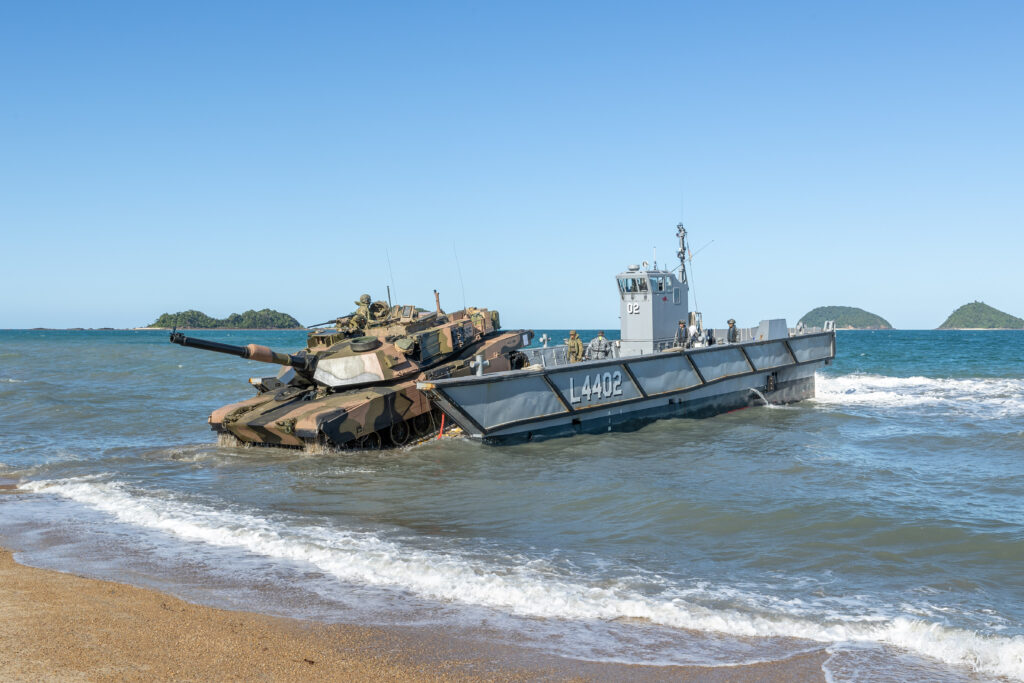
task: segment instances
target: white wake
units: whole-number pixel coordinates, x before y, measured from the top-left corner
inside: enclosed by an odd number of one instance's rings
[[[960,414],[983,419],[995,419],[1024,416],[1024,379],[1004,378],[932,378],[917,376],[904,378],[862,373],[833,376],[818,373],[816,377],[816,402],[824,404],[861,405],[884,407],[924,407],[943,413]]]

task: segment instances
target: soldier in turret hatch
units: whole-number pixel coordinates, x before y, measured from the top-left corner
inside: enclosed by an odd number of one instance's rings
[[[369,294],[362,294],[358,301],[354,302],[358,307],[355,315],[361,315],[365,321],[370,320],[370,310],[371,298]]]
[[[349,320],[349,330],[355,331],[365,329],[367,322],[367,318],[360,313],[355,313]]]
[[[611,349],[611,345],[605,336],[604,331],[599,331],[597,337],[590,341],[586,349],[586,359],[591,360],[602,359],[607,357]]]
[[[735,319],[728,319],[727,341],[730,343],[735,343],[739,341],[739,331],[735,324]]]
[[[688,336],[687,330],[685,325],[685,321],[681,320],[680,319],[678,328],[676,331],[673,344],[676,347],[685,347]]]
[[[580,362],[582,360],[584,353],[583,345],[575,330],[571,330],[568,342],[568,358],[570,363]]]

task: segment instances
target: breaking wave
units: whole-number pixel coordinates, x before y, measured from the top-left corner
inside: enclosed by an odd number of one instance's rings
[[[919,376],[898,377],[861,373],[833,376],[818,373],[816,377],[816,402],[824,404],[861,405],[884,407],[909,407],[918,406],[952,414],[961,414],[983,419],[995,419],[1024,416],[1024,379],[1006,378],[931,378]]]
[[[503,565],[481,559],[416,548],[367,532],[356,532],[327,526],[290,524],[284,519],[219,509],[180,500],[165,491],[139,489],[94,477],[23,482],[22,489],[54,494],[92,507],[128,525],[155,530],[189,541],[250,552],[266,558],[309,563],[340,581],[408,591],[423,598],[488,607],[524,616],[571,620],[607,620],[637,619],[664,626],[740,636],[798,638],[827,643],[886,644],[984,673],[1024,680],[1024,637],[987,635],[902,616],[884,616],[864,609],[862,614],[843,614],[803,604],[789,606],[787,602],[725,589],[739,608],[711,607],[697,603],[681,586],[663,585],[656,595],[640,593],[622,580],[591,581],[538,559]],[[890,386],[883,378],[856,379],[862,391],[871,385]],[[842,378],[828,389],[834,393],[846,379]]]

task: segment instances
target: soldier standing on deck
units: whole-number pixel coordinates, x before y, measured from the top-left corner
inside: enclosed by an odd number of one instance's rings
[[[735,343],[739,341],[739,332],[738,328],[736,328],[734,319],[728,319],[727,341],[730,343]]]
[[[685,321],[681,320],[680,319],[678,328],[676,331],[673,344],[676,347],[685,347],[688,336]]]
[[[586,358],[590,360],[601,359],[606,358],[609,354],[611,347],[610,343],[605,336],[604,331],[599,331],[597,337],[590,341],[586,349]]]
[[[568,358],[570,363],[575,363],[581,361],[583,357],[584,351],[582,343],[575,330],[571,330],[568,342]]]

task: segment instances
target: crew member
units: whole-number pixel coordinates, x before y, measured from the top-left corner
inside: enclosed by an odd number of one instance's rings
[[[605,336],[604,331],[599,331],[598,335],[590,341],[586,349],[586,358],[590,360],[602,359],[608,356],[612,346]]]
[[[366,328],[367,320],[361,313],[357,313],[350,317],[348,325],[351,331],[358,331]]]
[[[584,352],[584,348],[581,340],[578,336],[576,330],[571,330],[568,342],[568,358],[570,363],[580,362],[583,358]]]
[[[678,328],[676,331],[673,344],[676,347],[685,347],[688,336],[684,320],[680,320],[678,324]]]
[[[728,321],[727,340],[730,343],[737,343],[739,340],[739,331],[735,324],[735,320],[730,318]]]
[[[371,319],[370,310],[371,298],[369,294],[362,294],[358,301],[354,302],[358,307],[355,315],[361,315],[365,321],[369,321]]]

